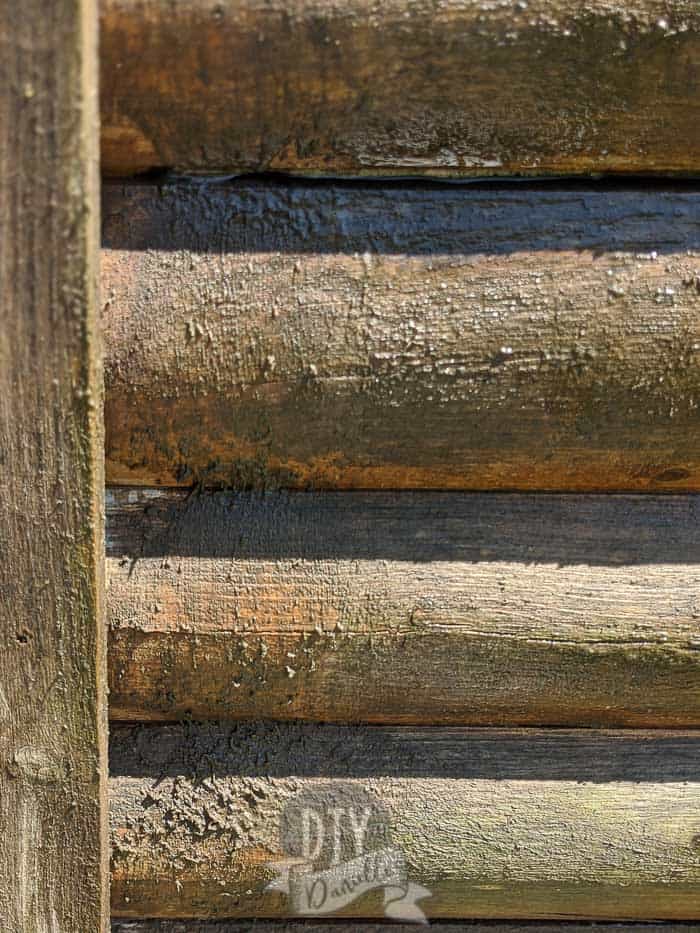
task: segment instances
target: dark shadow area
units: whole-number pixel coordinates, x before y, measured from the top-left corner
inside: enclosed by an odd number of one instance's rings
[[[110,737],[110,775],[162,779],[181,775],[193,780],[231,776],[352,778],[389,777],[588,782],[698,782],[700,773],[700,733],[692,730],[670,733],[575,730],[493,729],[438,727],[434,728],[326,725],[265,722],[232,723],[188,723],[172,726],[155,725],[113,726]]]
[[[381,559],[412,562],[453,561],[471,562],[500,561],[610,566],[700,563],[700,495],[630,495],[471,493],[429,491],[371,492],[250,492],[163,490],[157,492],[124,487],[107,490],[107,556],[132,559],[166,556],[184,556],[250,560],[361,561]]]
[[[107,250],[187,251],[214,255],[235,253],[364,254],[436,257],[587,250],[602,254],[613,252],[666,254],[700,247],[700,194],[697,181],[646,179],[606,180],[554,179],[549,182],[447,182],[399,179],[328,181],[279,176],[224,178],[176,178],[165,173],[145,181],[107,182],[102,187],[102,247]]]
[[[412,933],[415,927],[386,922],[380,923],[337,919],[306,921],[300,920],[265,921],[261,920],[243,921],[172,921],[162,920],[140,921],[112,921],[111,933]],[[431,921],[430,928],[434,933],[697,933],[697,923],[574,921],[532,921],[467,920],[448,922]]]

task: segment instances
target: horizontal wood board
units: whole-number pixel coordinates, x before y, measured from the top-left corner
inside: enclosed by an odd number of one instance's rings
[[[111,933],[415,933],[415,924],[358,922],[348,923],[333,921],[327,923],[308,921],[249,921],[201,921],[114,921]],[[596,923],[517,921],[504,922],[494,921],[488,922],[470,921],[462,923],[432,923],[431,930],[435,933],[695,933],[696,927],[690,924],[676,923]]]
[[[409,880],[432,891],[420,904],[430,918],[651,919],[700,919],[700,862],[698,832],[700,743],[695,732],[627,732],[387,728],[248,723],[228,726],[210,723],[173,726],[117,726],[111,734],[112,903],[114,918],[289,918],[291,908],[285,895],[267,887],[278,874],[272,864],[295,854],[281,844],[280,826],[303,795],[310,807],[333,798],[341,804],[362,795],[372,809],[383,807],[381,842],[402,850]],[[369,893],[344,909],[349,916],[380,919],[384,915],[382,900]]]
[[[700,500],[697,496],[582,496],[416,492],[392,493],[204,493],[124,487],[107,491],[107,523],[110,713],[116,719],[294,718],[343,721],[671,726],[700,726],[700,554],[697,534]]]
[[[281,172],[458,176],[596,173],[697,173],[700,166],[700,13],[694,0],[530,0],[526,3],[478,3],[471,0],[202,0],[102,0],[101,43],[102,166],[107,173],[127,175],[159,167],[191,172]]]
[[[104,195],[103,262],[106,400],[106,468],[109,483],[254,487],[532,489],[582,491],[700,491],[700,195],[686,191],[414,188],[207,183],[195,184],[107,186]]]

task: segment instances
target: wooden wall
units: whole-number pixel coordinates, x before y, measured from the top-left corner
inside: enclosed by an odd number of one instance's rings
[[[688,933],[700,917],[698,825],[700,584],[697,524],[700,487],[700,214],[696,180],[700,162],[700,17],[691,0],[541,0],[479,4],[466,0],[240,0],[103,0],[102,23],[103,309],[105,376],[113,933],[378,932],[386,907],[376,893],[352,904],[331,922],[289,923],[294,907],[270,882],[288,853],[279,839],[286,806],[300,794],[366,792],[386,812],[412,881],[430,891],[422,905],[440,933]]]

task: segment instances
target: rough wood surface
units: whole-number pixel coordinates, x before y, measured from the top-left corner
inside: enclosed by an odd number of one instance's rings
[[[101,386],[97,285],[99,254],[98,131],[96,87],[97,9],[92,0],[24,0],[20,3],[0,2],[0,441],[0,839],[0,928],[8,933],[96,933],[108,926],[106,767],[106,638],[103,626],[103,574]]]
[[[441,493],[209,493],[188,497],[183,491],[124,488],[108,491],[107,569],[110,634],[110,714],[114,719],[263,718],[424,723],[589,724],[700,726],[700,497],[577,496]]]
[[[212,724],[116,727],[111,736],[111,807],[113,854],[113,912],[116,917],[290,917],[285,895],[264,889],[277,874],[270,865],[289,855],[280,844],[280,821],[286,806],[302,791],[318,801],[330,789],[341,803],[349,793],[366,793],[375,804],[388,808],[389,843],[404,851],[409,880],[433,892],[421,905],[430,918],[647,919],[698,919],[700,915],[700,857],[698,850],[700,739],[693,733],[433,729],[243,724],[229,727]],[[346,908],[348,915],[370,919],[383,917],[381,901],[366,896]]]
[[[157,921],[115,921],[112,927],[112,933],[415,933],[415,924],[377,923],[355,921],[347,925],[341,922],[319,923],[304,921],[216,921],[212,922],[155,920]],[[698,926],[684,923],[596,923],[517,921],[504,922],[494,921],[490,922],[469,921],[461,923],[434,923],[430,925],[431,933],[696,933]]]
[[[102,272],[105,298],[107,471],[112,483],[256,486],[598,490],[700,490],[700,194],[687,192],[525,189],[412,188],[254,184],[182,184],[170,186],[109,186],[105,192]]]
[[[102,7],[102,164],[109,173],[128,174],[160,166],[190,171],[262,171],[476,175],[480,174],[606,172],[696,172],[700,166],[700,13],[694,0],[530,0],[526,2],[486,3],[473,0],[181,0],[104,0]]]

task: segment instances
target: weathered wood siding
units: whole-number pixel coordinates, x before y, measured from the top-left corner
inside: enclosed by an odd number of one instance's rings
[[[207,172],[271,170],[314,173],[487,175],[598,172],[697,172],[700,166],[700,13],[694,0],[538,0],[488,4],[467,0],[180,0],[102,0],[102,158],[105,171],[125,175],[155,167]]]
[[[433,896],[420,903],[431,918],[697,919],[700,915],[700,866],[698,834],[700,743],[694,733],[523,731],[274,725],[251,724],[227,727],[215,724],[113,728],[111,743],[111,796],[113,840],[113,910],[115,917],[287,917],[290,909],[283,894],[264,889],[277,874],[270,864],[285,857],[278,834],[283,807],[300,791],[316,793],[330,784],[364,790],[388,808],[392,843],[405,853],[409,880],[430,889]],[[355,902],[347,913],[368,919],[383,917],[382,902],[369,897]]]
[[[415,924],[379,923],[364,922],[359,928],[357,923],[293,921],[286,923],[282,921],[213,921],[115,921],[112,927],[112,933],[359,933],[415,933]],[[434,923],[430,925],[431,933],[696,933],[697,927],[691,924],[677,923],[604,923],[548,922],[541,923],[529,921],[485,922],[472,921],[463,923]]]
[[[92,933],[108,929],[108,893],[106,775],[106,637],[103,621],[103,500],[101,382],[97,289],[99,234],[97,79],[97,9],[92,0],[23,0],[18,4],[5,0],[0,6],[0,503],[0,928],[8,933]]]
[[[257,486],[673,491],[700,489],[700,195],[686,192],[571,190],[349,187],[208,184],[108,187],[104,197],[103,274],[105,303],[107,472],[112,483]]]
[[[107,552],[111,716],[130,719],[260,717],[377,722],[602,724],[700,726],[700,497],[576,496],[439,493],[218,493],[189,496],[182,491],[124,488],[109,491]]]

